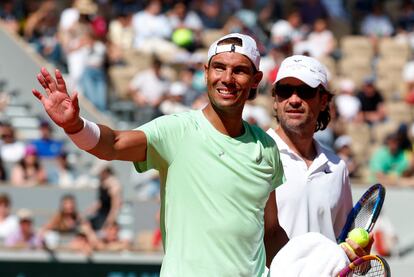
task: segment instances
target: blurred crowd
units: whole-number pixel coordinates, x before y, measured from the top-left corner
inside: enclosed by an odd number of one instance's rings
[[[351,178],[365,183],[380,182],[388,186],[414,186],[414,156],[413,151],[414,121],[414,1],[338,0],[257,1],[249,0],[144,0],[94,0],[52,1],[3,0],[0,4],[0,24],[11,32],[19,35],[39,54],[65,74],[70,90],[78,90],[100,112],[121,117],[137,126],[159,116],[203,107],[206,103],[206,90],[203,73],[208,46],[224,33],[239,32],[251,35],[258,43],[262,57],[260,68],[264,73],[257,98],[246,105],[243,115],[244,119],[266,130],[277,123],[272,112],[271,88],[282,60],[292,54],[309,55],[319,59],[327,66],[332,91],[335,95],[331,110],[332,120],[327,129],[316,134],[316,139],[347,162]],[[114,180],[106,182],[118,185],[104,185],[106,178],[116,178],[108,168],[99,173],[100,209],[103,216],[99,217],[99,208],[95,210],[95,219],[83,217],[77,213],[74,199],[69,196],[63,198],[59,212],[34,235],[29,214],[22,211],[9,221],[10,202],[5,195],[0,200],[0,232],[6,245],[22,240],[37,248],[49,236],[49,243],[53,244],[53,235],[46,235],[50,230],[60,233],[70,232],[76,229],[76,237],[67,244],[68,248],[81,249],[86,252],[107,247],[111,249],[124,249],[131,247],[131,243],[117,239],[118,226],[115,219],[120,207],[118,182]],[[31,186],[43,184],[56,184],[63,187],[76,187],[82,183],[64,148],[65,141],[53,139],[48,121],[40,123],[40,139],[28,142],[17,139],[12,126],[5,121],[1,126],[1,156],[0,179],[13,186]],[[156,198],[160,191],[156,172],[136,179],[142,199]],[[21,231],[10,236],[4,234],[15,224]],[[384,50],[386,42],[400,51]],[[346,49],[345,39],[357,42]],[[159,246],[159,230],[155,231],[154,240]],[[102,208],[103,203],[109,203],[117,208]],[[55,166],[45,163],[53,157]]]
[[[116,210],[106,211],[108,207],[104,205],[91,212],[89,216],[84,215],[79,212],[74,194],[66,194],[61,197],[59,207],[53,215],[44,225],[37,228],[35,221],[35,216],[31,210],[24,208],[19,208],[15,214],[11,213],[12,203],[10,197],[4,193],[0,193],[0,239],[2,247],[17,249],[45,249],[51,251],[60,250],[64,250],[76,252],[86,255],[90,255],[95,251],[125,251],[142,250],[142,246],[138,245],[130,238],[122,236],[120,226],[112,216],[116,216]],[[159,250],[159,243],[157,242],[151,250]],[[99,202],[98,206],[105,202]]]

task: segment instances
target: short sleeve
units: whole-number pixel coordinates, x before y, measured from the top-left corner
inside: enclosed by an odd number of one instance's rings
[[[275,189],[286,181],[284,174],[283,166],[280,158],[280,154],[278,149],[276,145],[275,146],[275,152],[276,152],[274,161],[275,167],[275,174],[274,174],[272,182],[273,186],[273,190]]]
[[[184,115],[170,115],[159,117],[135,129],[145,132],[147,140],[147,157],[145,161],[141,162],[135,162],[134,165],[138,172],[143,172],[150,169],[154,169],[159,170],[171,164],[176,152],[179,148],[186,130],[185,126],[187,125]]]

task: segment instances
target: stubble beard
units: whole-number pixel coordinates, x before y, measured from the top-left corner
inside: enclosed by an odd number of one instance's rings
[[[310,117],[305,118],[307,119],[301,120],[294,120],[290,119],[286,116],[278,115],[278,120],[281,127],[284,131],[287,134],[295,136],[303,137],[304,135],[307,136],[313,136],[314,131],[316,126],[314,126]]]

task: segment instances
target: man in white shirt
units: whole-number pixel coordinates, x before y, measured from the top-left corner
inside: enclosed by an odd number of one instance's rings
[[[330,121],[329,106],[332,96],[328,89],[326,68],[314,58],[299,55],[295,55],[285,59],[281,64],[273,87],[274,107],[279,125],[277,129],[270,129],[266,132],[275,139],[279,149],[286,179],[285,183],[277,189],[276,197],[279,208],[278,213],[280,224],[284,229],[290,239],[309,232],[318,232],[335,241],[345,223],[347,215],[352,207],[352,196],[346,163],[332,152],[322,147],[313,137],[316,131],[325,129]],[[354,252],[344,249],[351,260],[366,253],[366,250],[351,242]]]
[[[161,72],[162,62],[158,58],[154,57],[153,59],[151,68],[137,73],[130,82],[129,87],[129,91],[134,102],[137,105],[138,109],[135,114],[136,120],[144,123],[160,115],[158,108],[164,99],[169,87],[169,81],[163,77]]]

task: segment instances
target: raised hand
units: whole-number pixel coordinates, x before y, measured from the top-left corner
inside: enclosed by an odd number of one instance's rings
[[[79,115],[78,92],[73,92],[71,96],[68,94],[65,82],[60,71],[56,69],[55,72],[55,80],[45,68],[41,68],[40,72],[37,76],[38,81],[45,91],[45,95],[35,89],[31,90],[35,97],[39,99],[48,115],[56,124],[64,129],[66,133],[74,133],[80,131],[83,127],[83,122]]]

